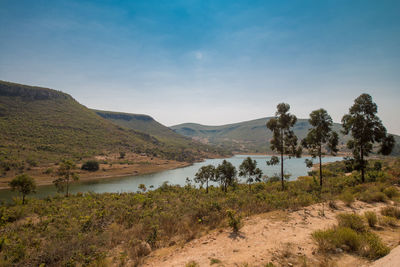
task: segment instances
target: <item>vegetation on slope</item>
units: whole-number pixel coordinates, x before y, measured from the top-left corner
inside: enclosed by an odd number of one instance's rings
[[[130,129],[148,134],[167,144],[177,147],[181,149],[190,149],[200,151],[219,153],[223,154],[225,152],[220,149],[194,141],[190,138],[177,133],[153,119],[153,118],[147,115],[117,112],[94,110],[98,115],[112,122],[117,125]]]
[[[234,222],[236,226],[240,226],[240,217],[285,208],[297,208],[321,201],[333,200],[346,194],[364,201],[383,201],[390,200],[399,202],[399,195],[386,189],[399,182],[399,160],[383,164],[384,171],[369,170],[364,185],[357,173],[347,177],[340,170],[340,164],[333,165],[331,174],[327,175],[321,192],[316,177],[305,177],[287,183],[287,190],[281,191],[279,182],[256,183],[251,190],[244,184],[233,184],[226,193],[218,187],[210,187],[208,193],[203,189],[197,189],[189,184],[183,187],[164,185],[154,191],[133,193],[78,194],[67,197],[50,197],[44,200],[30,199],[25,206],[18,199],[15,204],[0,206],[0,265],[29,266],[73,266],[80,265],[103,266],[111,263],[124,265],[128,262],[132,265],[140,263],[141,259],[153,249],[183,243],[195,238],[203,232],[217,227],[230,225]],[[368,192],[376,192],[382,194],[382,198],[375,200],[367,197]],[[391,224],[397,224],[397,219],[392,217]],[[371,254],[375,258],[385,253]]]
[[[189,149],[162,141],[148,134],[118,126],[99,116],[93,111],[80,104],[69,95],[55,90],[0,81],[0,168],[3,174],[11,169],[17,169],[24,170],[28,165],[33,166],[41,163],[52,162],[57,162],[61,159],[66,157],[78,160],[96,155],[122,151],[134,153],[144,153],[153,156],[181,161],[193,161],[203,156],[194,148]]]
[[[174,131],[185,136],[193,138],[212,145],[216,145],[237,152],[271,153],[269,141],[273,137],[271,132],[266,127],[266,123],[273,117],[266,117],[259,119],[231,124],[216,126],[209,126],[192,123],[187,123],[176,125],[171,127]],[[298,119],[293,128],[294,134],[301,140],[305,138],[311,126],[308,121],[308,119]],[[346,151],[346,143],[350,137],[344,136],[341,132],[343,129],[340,123],[333,123],[332,130],[339,134],[339,141],[338,148],[342,151]],[[395,136],[396,144],[391,155],[400,155],[400,136]]]

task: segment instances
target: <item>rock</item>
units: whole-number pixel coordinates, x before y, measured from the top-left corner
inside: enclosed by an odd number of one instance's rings
[[[294,266],[293,265],[293,264],[289,262],[288,265],[290,267]]]
[[[141,254],[145,256],[151,253],[151,246],[146,242],[144,241],[140,243],[140,246]]]
[[[338,248],[334,251],[339,254],[339,253],[343,253],[343,249],[339,248]]]

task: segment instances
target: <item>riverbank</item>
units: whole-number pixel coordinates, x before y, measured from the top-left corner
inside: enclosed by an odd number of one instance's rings
[[[144,155],[132,154],[128,155],[122,159],[117,155],[116,154],[108,156],[99,156],[95,158],[100,162],[99,171],[92,172],[81,170],[81,164],[77,164],[77,168],[76,171],[79,176],[79,180],[83,182],[90,181],[140,175],[147,174],[189,166],[193,163],[185,162],[180,162],[172,160],[168,160],[152,157],[148,157]],[[58,167],[55,163],[51,165],[35,167],[33,167],[24,172],[26,173],[34,178],[38,186],[52,185]],[[0,178],[0,190],[5,189],[9,189],[9,182],[15,177],[16,173],[10,172],[8,176]]]

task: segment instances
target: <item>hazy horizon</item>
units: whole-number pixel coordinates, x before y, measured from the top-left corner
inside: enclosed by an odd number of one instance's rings
[[[2,0],[0,4],[0,33],[4,41],[0,43],[0,80],[51,88],[65,92],[89,108],[121,112],[145,114],[168,126],[190,122],[208,125],[221,125],[273,116],[278,103],[285,102],[291,104],[291,112],[299,118],[307,118],[312,109],[325,108],[336,122],[340,123],[342,117],[360,94],[369,93],[378,106],[378,115],[390,133],[400,134],[400,126],[398,122],[400,89],[400,1],[283,1],[275,2],[253,1],[121,1],[117,3],[106,1],[16,1]]]

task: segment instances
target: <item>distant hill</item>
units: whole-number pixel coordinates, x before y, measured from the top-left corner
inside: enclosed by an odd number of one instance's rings
[[[148,134],[167,144],[178,147],[182,149],[194,149],[202,151],[212,151],[216,148],[204,144],[200,142],[193,141],[193,139],[182,135],[177,133],[171,129],[163,125],[155,120],[151,117],[147,115],[116,112],[107,111],[93,110],[100,116],[122,127],[125,127],[130,129]],[[223,153],[223,151],[218,151],[219,153]]]
[[[171,127],[175,132],[212,145],[217,145],[223,148],[231,150],[235,152],[248,152],[267,153],[271,152],[269,141],[272,137],[272,132],[266,128],[266,123],[272,117],[265,117],[265,118],[218,126],[209,126],[192,123],[187,123],[176,125]],[[294,128],[295,133],[299,139],[303,139],[310,128],[310,125],[307,119],[298,119],[298,120]],[[333,128],[339,134],[340,138],[339,145],[343,150],[349,137],[341,134],[342,126],[338,123],[334,123]],[[395,135],[396,146],[392,154],[400,155],[400,137]]]
[[[13,168],[19,168],[22,162],[31,162],[33,166],[38,163],[55,162],[64,157],[79,159],[87,158],[97,155],[122,151],[127,152],[142,153],[163,158],[184,161],[192,161],[200,158],[204,155],[195,149],[189,148],[185,149],[172,143],[168,143],[148,134],[119,126],[103,118],[91,110],[80,104],[69,95],[62,92],[50,89],[0,81],[0,167],[6,163]]]

